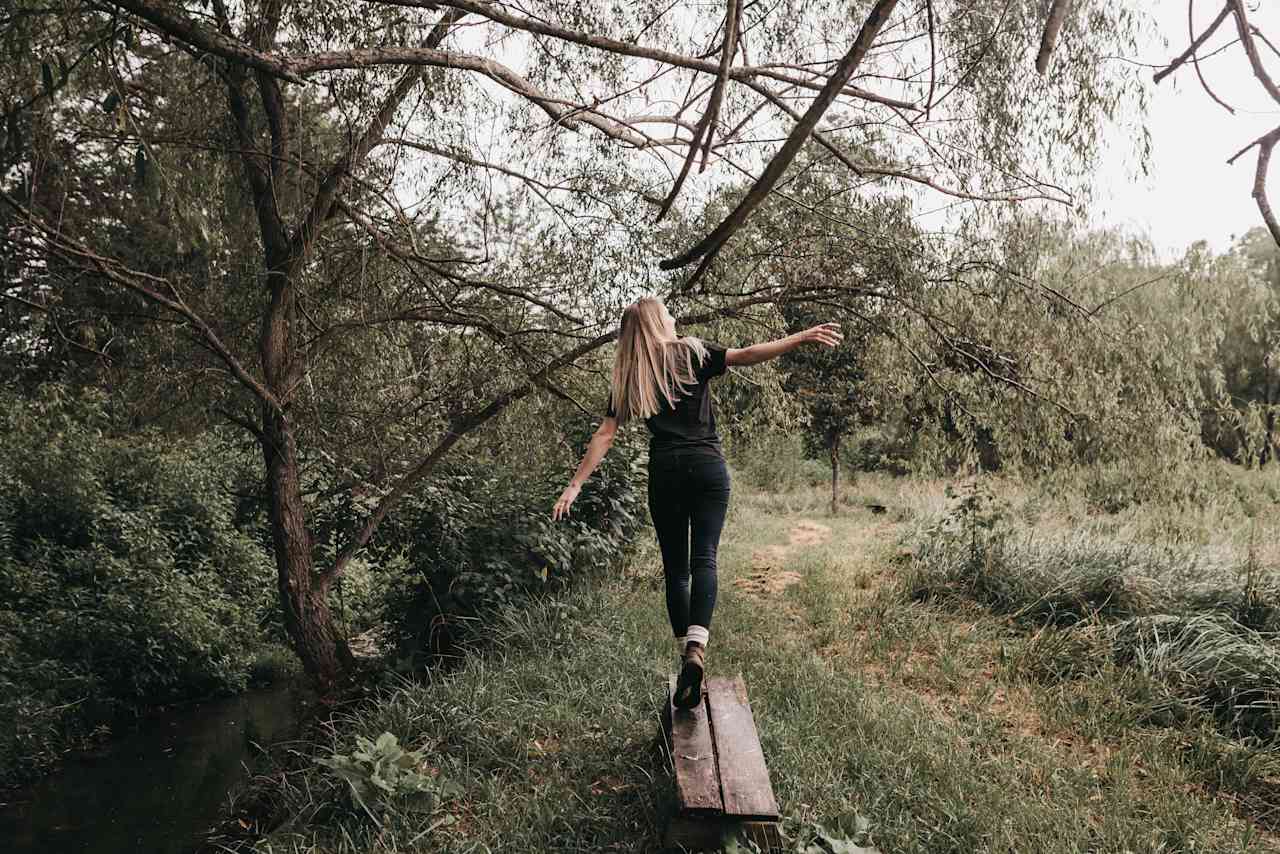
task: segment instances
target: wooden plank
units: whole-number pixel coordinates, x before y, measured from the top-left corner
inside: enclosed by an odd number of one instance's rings
[[[717,759],[725,815],[776,821],[779,813],[742,678],[738,675],[735,679],[719,678],[708,681],[706,704],[709,708],[714,746]]]
[[[719,781],[716,774],[716,761],[706,701],[691,709],[675,708],[673,702],[676,680],[674,676],[669,680],[668,705],[670,725],[671,753],[674,767],[678,807],[679,811],[720,812],[723,808]]]
[[[754,841],[762,851],[782,851],[782,840],[779,822],[772,821],[757,821],[725,816],[687,816],[677,815],[668,823],[665,844],[668,848],[701,849],[721,849],[728,839],[736,836]]]

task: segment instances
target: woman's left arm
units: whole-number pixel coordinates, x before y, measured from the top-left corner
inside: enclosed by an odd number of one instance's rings
[[[569,515],[571,506],[576,499],[582,486],[603,459],[613,444],[618,426],[616,417],[606,417],[595,432],[573,477],[553,507],[552,520],[558,520]]]

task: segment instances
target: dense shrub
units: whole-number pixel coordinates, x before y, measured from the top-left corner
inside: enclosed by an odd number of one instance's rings
[[[37,767],[60,748],[118,713],[185,698],[242,689],[260,640],[259,622],[270,607],[273,569],[261,546],[234,526],[235,503],[220,477],[227,450],[208,438],[176,443],[148,434],[114,438],[104,401],[48,386],[28,400],[0,390],[0,717],[14,723],[0,734],[0,776],[12,778]]]
[[[414,493],[382,527],[369,557],[395,583],[386,603],[385,622],[393,644],[402,651],[432,650],[438,653],[474,636],[479,617],[496,609],[522,605],[539,592],[564,588],[576,578],[614,567],[627,554],[639,526],[646,522],[646,479],[642,430],[620,432],[617,442],[579,496],[567,521],[551,522],[550,509],[569,476],[560,466],[522,469],[472,459],[459,461]],[[589,425],[583,421],[575,446],[585,447]]]
[[[749,442],[741,441],[737,444],[731,457],[734,473],[750,486],[775,492],[788,492],[798,488],[828,485],[830,481],[830,460],[806,458],[801,437],[795,433],[768,432],[751,438]]]
[[[900,425],[887,424],[861,427],[851,432],[841,444],[840,461],[849,470],[861,472],[883,472],[895,475],[904,475],[912,471],[914,450],[913,444],[914,434]]]

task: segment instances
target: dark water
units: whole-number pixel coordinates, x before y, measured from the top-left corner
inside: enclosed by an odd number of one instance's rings
[[[0,794],[0,852],[7,854],[190,854],[219,815],[229,790],[245,776],[255,743],[263,746],[292,736],[304,696],[297,687],[274,687],[233,698],[190,705],[143,721],[135,731],[121,734],[94,754],[67,762],[61,770],[26,789]]]

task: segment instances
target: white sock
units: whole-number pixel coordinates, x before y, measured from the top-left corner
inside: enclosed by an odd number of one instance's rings
[[[702,626],[692,625],[687,629],[686,642],[696,642],[700,644],[705,648],[708,644],[709,638],[709,629]]]

